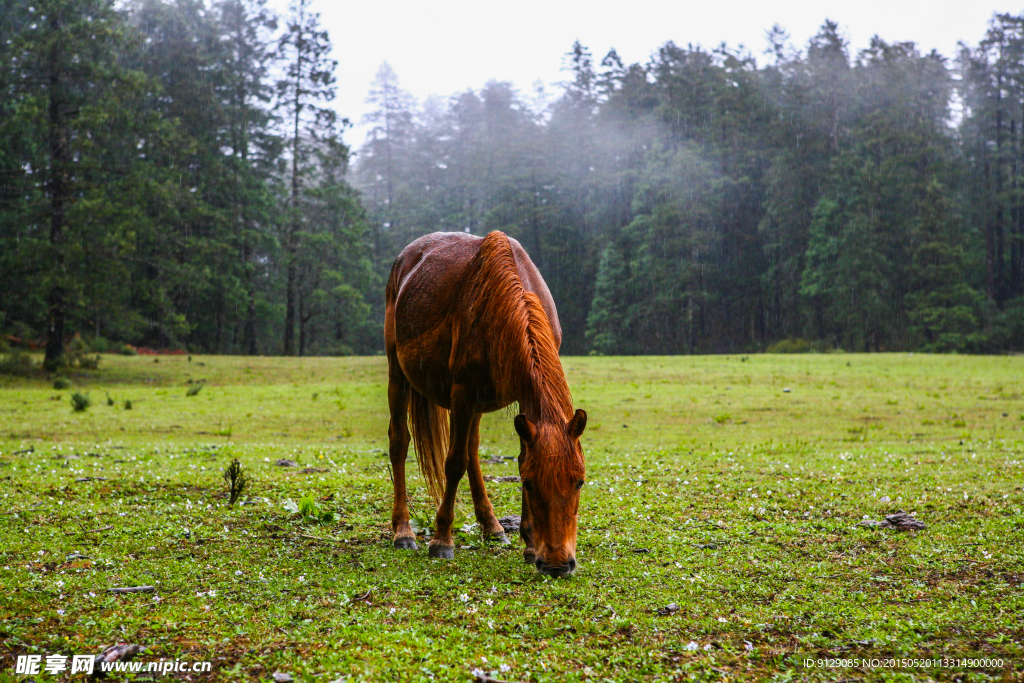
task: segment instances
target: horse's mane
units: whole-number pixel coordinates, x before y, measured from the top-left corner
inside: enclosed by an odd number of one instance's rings
[[[504,233],[494,230],[484,238],[475,260],[475,269],[468,284],[472,326],[484,333],[491,373],[500,403],[507,404],[518,401],[523,412],[535,412],[542,422],[557,422],[563,426],[573,415],[572,399],[560,362],[557,345],[546,313],[538,297],[525,289],[517,271],[511,243]]]

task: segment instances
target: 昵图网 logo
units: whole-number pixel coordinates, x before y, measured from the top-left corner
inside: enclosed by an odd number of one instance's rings
[[[92,675],[98,667],[100,672],[154,673],[163,674],[185,672],[200,673],[212,671],[212,663],[208,661],[191,662],[178,660],[136,661],[104,661],[101,656],[91,655],[75,655],[52,654],[48,655],[18,655],[16,659],[15,674],[32,675],[46,674],[57,675],[63,673],[75,674],[80,673]]]

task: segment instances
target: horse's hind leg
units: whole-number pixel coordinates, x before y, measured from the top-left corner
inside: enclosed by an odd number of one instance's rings
[[[389,373],[388,399],[391,418],[389,428],[389,451],[392,470],[394,493],[392,520],[392,527],[394,534],[393,547],[405,549],[417,549],[415,538],[409,523],[409,512],[407,502],[405,467],[410,439],[410,435],[407,421],[411,388],[398,366],[395,358]]]
[[[442,559],[452,559],[454,555],[454,545],[452,535],[452,526],[454,519],[454,505],[459,482],[467,470],[469,439],[472,425],[475,416],[464,397],[465,390],[460,385],[454,385],[451,392],[450,429],[449,449],[445,462],[445,490],[436,515],[436,532],[429,544],[428,550],[431,557]]]
[[[482,415],[476,414],[470,428],[468,451],[468,475],[476,518],[481,527],[485,539],[508,543],[504,530],[497,519],[487,493],[480,465],[478,453],[479,445],[479,426]]]

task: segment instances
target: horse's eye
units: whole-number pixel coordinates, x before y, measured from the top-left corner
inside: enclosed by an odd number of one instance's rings
[[[531,481],[527,480],[522,480],[522,488],[528,492],[531,491],[532,487]]]
[[[578,481],[576,485],[576,489],[578,490],[582,488],[585,482],[582,479]]]

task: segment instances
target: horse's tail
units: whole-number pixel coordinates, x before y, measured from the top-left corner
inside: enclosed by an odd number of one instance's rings
[[[448,410],[439,406],[412,389],[409,406],[412,437],[420,470],[426,482],[428,492],[435,502],[439,502],[444,493],[446,481],[445,474],[445,462],[449,441],[449,431]]]

